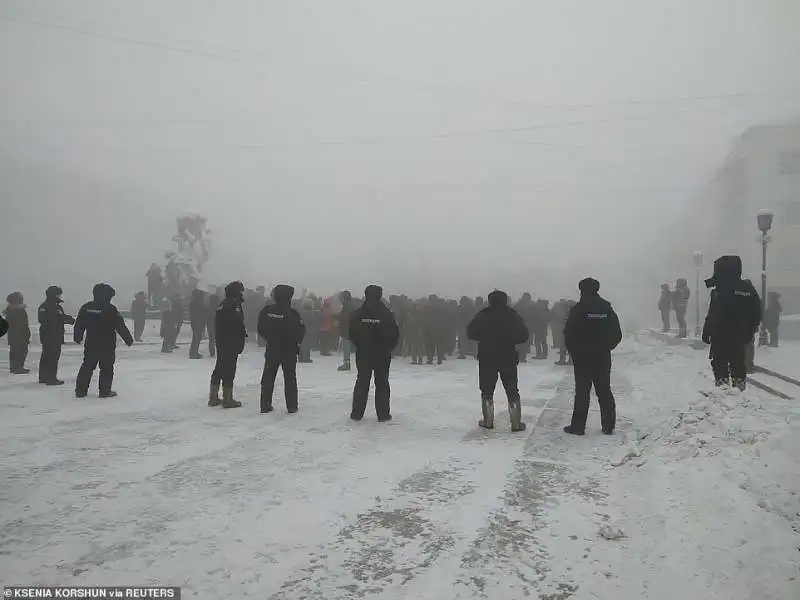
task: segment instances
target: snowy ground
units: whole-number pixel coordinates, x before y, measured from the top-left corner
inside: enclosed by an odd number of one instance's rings
[[[599,436],[599,416],[592,411],[589,434],[580,439],[560,432],[571,412],[571,372],[542,361],[520,366],[520,380],[528,432],[511,435],[506,412],[496,432],[483,433],[475,426],[479,410],[475,361],[449,360],[441,367],[393,364],[393,422],[378,425],[371,411],[361,424],[347,419],[353,374],[337,373],[335,357],[300,366],[300,413],[290,417],[282,407],[282,386],[276,390],[276,413],[257,415],[261,352],[252,345],[240,361],[236,394],[245,406],[235,411],[205,407],[210,360],[188,361],[185,348],[163,358],[151,331],[149,343],[118,350],[117,399],[98,400],[95,380],[90,397],[79,401],[71,394],[81,348],[66,346],[60,374],[68,381],[62,388],[41,387],[32,376],[0,375],[0,479],[0,582],[7,584],[182,584],[185,597],[215,600],[232,596],[278,599],[411,598],[578,599],[797,600],[800,596],[800,443],[800,401],[783,401],[762,392],[700,394],[711,389],[705,353],[682,346],[668,346],[646,335],[626,340],[616,354],[614,378],[620,417],[616,436]]]

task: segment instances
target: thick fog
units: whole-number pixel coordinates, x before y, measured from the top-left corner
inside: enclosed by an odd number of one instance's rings
[[[612,301],[653,311],[660,281],[691,274],[691,248],[685,234],[702,190],[746,127],[797,119],[800,96],[800,4],[795,0],[559,0],[522,2],[509,0],[170,0],[4,0],[0,5],[0,197],[2,201],[0,292],[23,291],[36,303],[48,284],[61,284],[69,301],[83,301],[96,281],[112,282],[123,306],[133,292],[146,287],[144,272],[170,248],[177,215],[190,210],[206,216],[213,235],[212,256],[204,271],[205,284],[241,279],[250,287],[287,282],[322,293],[378,281],[390,292],[478,295],[496,287],[548,297],[573,295],[578,277],[595,275]]]

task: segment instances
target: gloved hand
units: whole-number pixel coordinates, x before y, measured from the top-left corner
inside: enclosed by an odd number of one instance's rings
[[[77,337],[75,337],[73,341],[74,341],[75,344],[80,345],[82,344],[82,339]]]
[[[133,345],[133,341],[129,341],[131,342],[126,342],[126,346],[129,347],[131,347]]]
[[[704,332],[703,331],[702,338],[703,343],[708,344],[712,343],[711,342],[711,336],[708,334]]]

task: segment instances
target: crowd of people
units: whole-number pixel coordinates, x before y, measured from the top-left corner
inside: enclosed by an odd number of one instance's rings
[[[248,290],[237,280],[209,295],[196,288],[187,303],[179,296],[160,299],[162,352],[169,353],[177,349],[177,338],[187,311],[192,332],[189,358],[200,359],[200,343],[207,337],[211,356],[217,359],[211,376],[208,405],[235,409],[242,404],[232,396],[237,363],[250,334],[266,349],[261,385],[260,412],[273,412],[272,396],[278,370],[283,372],[287,412],[298,412],[297,362],[311,362],[312,349],[326,356],[339,349],[343,355],[339,371],[351,371],[351,356],[354,352],[357,372],[350,418],[358,421],[364,417],[370,385],[374,379],[376,415],[379,421],[391,420],[389,375],[392,357],[409,357],[414,365],[440,365],[450,356],[477,358],[483,416],[478,425],[491,430],[494,425],[494,393],[498,377],[506,390],[513,431],[523,431],[516,367],[529,358],[547,360],[549,347],[548,331],[559,354],[558,365],[573,364],[575,379],[575,405],[572,421],[564,430],[569,434],[584,435],[592,386],[599,398],[603,432],[612,435],[615,424],[615,403],[610,384],[611,352],[623,339],[618,318],[610,304],[599,295],[600,283],[590,277],[579,282],[580,301],[560,300],[551,308],[546,300],[535,300],[527,292],[512,306],[506,293],[495,289],[484,299],[463,297],[458,302],[433,295],[415,300],[401,294],[384,299],[380,286],[368,285],[361,300],[347,290],[324,300],[308,293],[295,300],[293,286],[277,285],[267,297],[265,287]],[[75,344],[84,343],[84,358],[76,379],[75,396],[86,397],[94,371],[99,367],[99,396],[105,398],[116,396],[112,388],[118,335],[129,347],[142,338],[147,313],[154,300],[151,293],[137,292],[132,304],[133,336],[113,302],[115,290],[101,282],[93,288],[93,300],[83,305],[75,318],[64,312],[61,287],[49,286],[38,312],[40,342],[39,383],[50,386],[63,385],[57,374],[66,325],[72,324]],[[752,342],[762,317],[759,297],[751,282],[741,277],[741,258],[726,255],[714,263],[714,275],[705,282],[713,291],[701,339],[710,345],[711,363],[717,385],[746,386],[745,347]],[[13,375],[31,372],[24,366],[32,336],[22,293],[10,293],[4,319],[0,317],[0,335],[8,335],[10,368]],[[681,336],[686,337],[685,313],[690,293],[683,279],[672,293],[665,284],[662,295],[677,312]]]

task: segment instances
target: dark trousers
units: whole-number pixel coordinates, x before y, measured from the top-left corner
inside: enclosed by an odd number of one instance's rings
[[[479,360],[479,385],[482,398],[492,398],[495,390],[498,378],[499,377],[505,390],[509,403],[520,402],[520,397],[518,386],[518,376],[516,358],[512,356],[505,360],[483,358]]]
[[[191,357],[199,355],[199,348],[203,338],[204,331],[204,327],[192,327],[192,338],[190,346],[189,356]]]
[[[534,338],[534,343],[536,351],[536,357],[545,359],[548,357],[548,353],[547,332],[536,332]]]
[[[23,344],[9,344],[9,356],[10,370],[12,373],[20,371],[25,368],[24,365],[28,354],[29,346],[27,342]]]
[[[165,332],[162,344],[162,352],[167,352],[172,351],[175,345],[179,331],[179,327],[176,325],[167,324],[164,328]]]
[[[615,399],[610,387],[611,359],[610,353],[598,353],[584,356],[573,357],[574,363],[575,394],[574,407],[571,425],[573,430],[581,432],[585,430],[590,403],[590,393],[593,386],[598,397],[601,415],[601,423],[604,431],[614,431],[616,416]]]
[[[662,326],[662,332],[669,332],[671,327],[670,311],[668,310],[661,310]]]
[[[737,379],[745,379],[747,374],[746,361],[746,344],[735,342],[715,342],[712,340],[710,351],[710,358],[713,374],[716,381],[723,381],[728,382],[730,378]]]
[[[145,318],[135,318],[134,321],[134,341],[141,341],[141,337],[145,327]]]
[[[215,331],[213,330],[208,330],[209,352],[209,356],[213,358],[216,354]]]
[[[283,373],[285,398],[287,410],[293,412],[297,410],[298,406],[298,395],[296,369],[297,363],[297,356],[293,354],[292,355],[274,357],[270,356],[266,357],[264,368],[261,380],[262,391],[261,396],[261,409],[263,411],[272,406],[272,399],[275,381],[278,370],[282,369]]]
[[[326,356],[330,356],[333,343],[332,335],[330,331],[318,331],[319,349],[320,355]]]
[[[100,348],[84,347],[84,358],[76,379],[76,393],[87,394],[94,371],[99,365],[99,391],[101,395],[105,394],[111,391],[114,376],[115,354],[115,348]]]
[[[215,366],[211,376],[211,385],[217,386],[221,383],[223,387],[233,387],[235,378],[238,359],[238,353],[218,349]]]
[[[686,318],[685,320],[686,312],[686,307],[680,307],[676,309],[676,318],[678,323],[679,329],[679,337],[688,337]]]
[[[47,343],[42,345],[41,354],[39,364],[39,382],[47,383],[52,382],[57,380],[57,373],[62,347],[60,343]]]
[[[389,376],[391,361],[391,357],[382,357],[366,356],[357,352],[356,357],[357,376],[353,393],[353,401],[351,417],[358,419],[362,419],[366,409],[371,380],[374,376],[375,392],[375,409],[378,418],[387,418],[390,414],[390,391]]]

